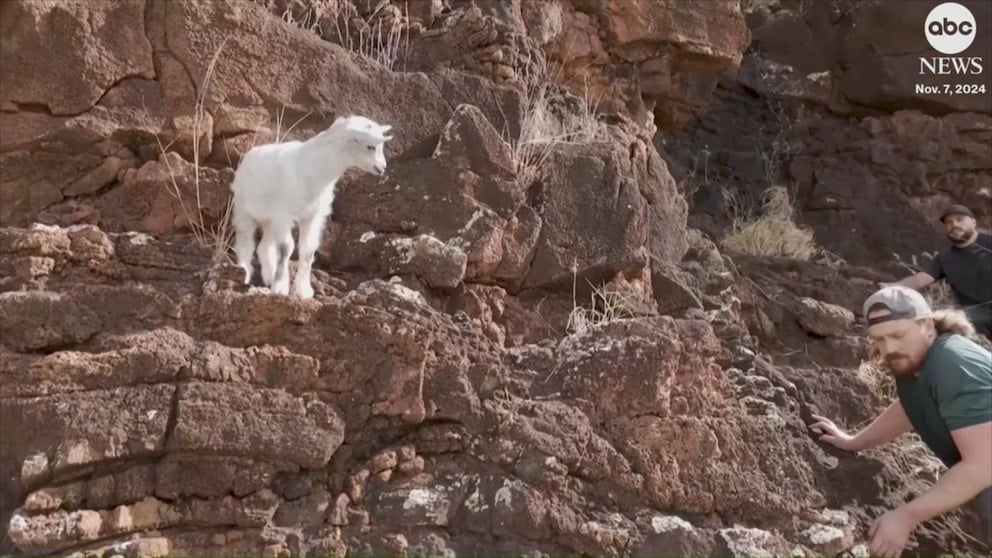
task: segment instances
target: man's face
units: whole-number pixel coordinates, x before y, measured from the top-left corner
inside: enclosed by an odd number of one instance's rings
[[[876,350],[887,368],[896,376],[912,374],[919,370],[923,363],[932,341],[930,319],[918,320],[902,319],[883,322],[870,326],[867,331],[869,341]],[[888,310],[877,310],[868,314],[870,318],[886,315]]]
[[[946,234],[953,243],[962,243],[968,241],[972,237],[975,232],[977,224],[974,218],[966,215],[952,214],[945,217],[943,222]]]

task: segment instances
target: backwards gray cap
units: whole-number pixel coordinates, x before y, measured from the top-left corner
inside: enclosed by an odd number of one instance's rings
[[[930,316],[932,311],[924,297],[917,291],[908,287],[895,285],[885,287],[877,291],[866,299],[863,305],[863,315],[868,325],[872,325],[886,321],[904,319],[916,319]],[[868,313],[883,308],[888,310],[889,314],[868,319]]]

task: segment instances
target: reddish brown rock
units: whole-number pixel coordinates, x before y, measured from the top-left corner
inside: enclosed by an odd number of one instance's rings
[[[584,285],[587,280],[594,283],[618,273],[642,268],[646,263],[649,238],[649,221],[647,204],[635,183],[627,178],[628,160],[617,151],[603,153],[587,146],[562,146],[550,155],[551,164],[566,171],[546,177],[536,194],[538,210],[542,217],[542,228],[527,283],[529,287],[563,286],[571,283],[574,275],[578,274],[578,281]]]
[[[852,334],[851,329],[854,323],[854,314],[845,308],[807,297],[799,298],[796,310],[798,319],[803,328],[816,335],[823,336],[843,337]]]
[[[989,202],[992,189],[992,170],[987,155],[992,146],[989,116],[965,112],[937,117],[914,111],[898,111],[889,116],[877,115],[860,120],[836,119],[815,108],[801,108],[787,102],[756,100],[748,93],[729,83],[718,91],[710,112],[697,126],[665,139],[666,158],[678,180],[698,183],[689,222],[718,241],[728,233],[733,212],[720,188],[703,187],[703,175],[727,177],[739,197],[759,204],[763,192],[770,186],[783,183],[796,184],[789,192],[798,224],[812,228],[816,244],[842,258],[849,265],[880,266],[899,258],[905,265],[888,267],[893,281],[909,271],[904,266],[926,264],[926,255],[946,244],[937,219],[948,203],[965,203],[971,207],[982,227],[990,224]],[[734,131],[715,138],[712,126]]]
[[[953,89],[945,93],[943,86],[967,83],[992,88],[992,79],[986,70],[952,77],[921,70],[921,58],[933,63],[933,58],[946,56],[931,47],[923,30],[928,14],[937,4],[919,1],[898,4],[875,2],[848,4],[835,0],[799,5],[776,1],[750,2],[747,7],[749,26],[761,49],[762,64],[783,67],[792,76],[776,86],[772,83],[769,94],[791,96],[799,90],[810,90],[803,82],[822,81],[812,99],[842,113],[861,112],[867,107],[888,111],[895,107],[920,109],[932,114],[944,114],[951,111],[992,113],[987,95],[955,94]],[[980,57],[992,47],[989,37],[978,32],[969,48],[955,55],[963,58]],[[992,11],[987,3],[976,0],[962,0],[977,22],[992,21]],[[937,94],[925,94],[917,89],[919,85],[936,86]],[[765,81],[773,72],[760,72]]]
[[[672,544],[691,552],[780,552],[785,540],[831,548],[840,543],[810,522],[792,535],[750,527],[723,532],[719,522],[671,533],[601,504],[584,505],[605,492],[642,506],[762,524],[823,505],[825,489],[837,490],[823,464],[829,461],[805,435],[800,410],[816,397],[818,413],[835,409],[838,419],[860,420],[842,409],[876,403],[842,398],[843,393],[871,391],[813,378],[803,384],[796,373],[769,368],[725,376],[712,360],[723,349],[706,322],[647,317],[599,325],[550,345],[525,345],[506,351],[478,325],[460,322],[430,306],[424,296],[396,283],[362,282],[353,290],[309,302],[220,289],[210,294],[185,294],[170,328],[155,324],[154,308],[142,318],[106,309],[114,300],[95,288],[65,293],[60,277],[86,277],[110,289],[117,278],[78,271],[94,262],[110,267],[126,256],[135,270],[184,257],[151,238],[129,249],[131,236],[38,229],[5,231],[9,255],[45,254],[57,262],[47,287],[98,315],[104,330],[79,343],[85,352],[45,344],[49,355],[30,354],[8,345],[0,407],[5,443],[0,466],[21,480],[5,489],[24,505],[6,510],[11,540],[19,548],[50,552],[77,547],[110,548],[131,536],[189,525],[190,533],[162,535],[170,549],[240,549],[260,553],[267,547],[348,549],[384,543],[388,534],[406,533],[408,547],[482,551],[496,535],[507,553],[531,548],[602,553]],[[479,311],[514,299],[499,288],[481,290]],[[309,539],[275,534],[305,527],[324,533]],[[515,331],[505,307],[487,318]],[[60,528],[76,516],[98,518],[73,531]],[[403,443],[380,447],[381,435]],[[437,529],[450,536],[415,535]],[[790,456],[772,463],[761,455]]]
[[[932,483],[936,471],[913,445],[894,445],[869,455],[835,455],[805,429],[811,413],[826,413],[848,426],[866,421],[884,404],[885,376],[853,369],[858,343],[835,334],[879,278],[869,270],[721,255],[706,223],[686,231],[683,177],[676,182],[651,142],[650,105],[662,126],[678,126],[704,112],[718,72],[736,69],[747,36],[735,1],[698,6],[572,2],[414,2],[408,15],[397,5],[311,0],[262,0],[221,5],[157,1],[113,13],[119,24],[142,30],[150,48],[102,54],[101,67],[26,102],[1,100],[2,224],[51,223],[75,227],[0,228],[0,551],[96,556],[353,554],[358,553],[612,555],[635,553],[778,555],[810,549],[836,553],[885,508]],[[345,112],[365,113],[394,125],[389,171],[381,180],[353,172],[341,180],[309,302],[243,287],[225,254],[181,233],[194,221],[181,210],[197,197],[206,224],[221,220],[232,168],[246,149],[296,124],[292,137],[306,137]],[[881,184],[899,180],[919,199],[939,199],[914,163],[923,158],[950,172],[944,151],[911,142],[915,135],[973,158],[985,141],[980,121],[923,118],[902,115],[840,126],[805,126],[807,158],[792,168],[803,201],[837,198],[847,171],[871,159]],[[38,12],[69,19],[67,36],[52,36],[46,48],[79,61],[134,37],[106,38],[100,9],[28,6],[21,0],[2,6],[3,16]],[[764,172],[753,184],[770,179],[754,138],[743,132],[729,151],[705,134],[692,146],[699,176],[722,186],[747,173],[720,173],[749,163]],[[372,28],[410,32],[412,60],[397,59],[389,72],[369,42],[370,59],[333,45],[337,22],[353,33]],[[534,97],[518,90],[527,76],[567,82],[574,92],[610,93],[597,116],[582,98],[552,93],[535,112]],[[921,552],[964,552],[970,546],[954,529],[927,526],[920,531]],[[552,135],[558,127],[588,131],[568,141],[547,141],[549,160],[528,159],[518,139]],[[760,73],[772,66],[753,59],[741,87],[772,89]],[[827,502],[852,514],[844,526],[816,514]],[[603,312],[619,291],[639,302],[618,315]],[[701,126],[724,139],[739,128],[704,118]],[[59,83],[59,63],[24,83]],[[804,297],[834,306],[801,319]],[[106,81],[134,58],[141,62],[137,75]],[[792,145],[757,125],[746,127],[779,147]],[[714,114],[721,116],[728,80],[722,81]],[[980,190],[983,183],[963,171],[954,177]],[[798,88],[798,94],[815,100],[822,90]],[[43,28],[30,18],[21,35]],[[66,99],[81,111],[61,115]],[[567,328],[582,310],[583,328]],[[307,62],[274,67],[273,59]]]
[[[101,197],[96,206],[102,218],[117,224],[118,232],[134,230],[160,236],[195,227],[209,231],[216,230],[223,219],[229,218],[225,212],[230,196],[228,187],[233,177],[233,172],[197,168],[180,157],[178,153],[171,152],[136,169],[130,169],[120,175],[120,185],[111,192]]]
[[[737,3],[720,1],[697,6],[682,5],[676,2],[618,1],[605,2],[521,3],[528,33],[538,41],[551,59],[563,66],[559,80],[568,83],[574,92],[609,109],[628,111],[638,117],[643,113],[638,96],[643,93],[660,129],[680,128],[703,112],[716,83],[716,74],[737,69],[750,38],[743,16]],[[623,66],[633,67],[633,75],[625,74]]]
[[[0,50],[0,66],[4,67],[5,87],[0,102],[13,103],[31,108],[41,107],[52,115],[77,115],[93,107],[110,87],[128,77],[154,78],[152,46],[139,25],[117,27],[123,22],[142,22],[146,6],[145,0],[121,4],[83,4],[68,2],[40,4],[25,2],[10,2],[4,6],[2,18],[8,21],[18,21]],[[59,40],[53,40],[52,29],[60,29]],[[39,57],[49,62],[41,67],[34,62]]]
[[[175,450],[194,451],[206,451],[221,454],[242,454],[265,460],[286,460],[307,468],[316,468],[326,464],[343,439],[343,425],[335,410],[319,401],[296,398],[276,390],[250,389],[205,383],[192,383],[178,387],[178,409],[173,441]],[[295,432],[297,437],[291,440],[282,435],[285,430]],[[215,434],[217,429],[227,433],[222,439]],[[245,448],[255,448],[246,453]]]

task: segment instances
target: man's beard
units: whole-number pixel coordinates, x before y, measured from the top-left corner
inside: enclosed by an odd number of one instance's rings
[[[971,240],[974,232],[969,232],[961,228],[956,227],[951,230],[952,231],[946,235],[952,243],[957,245],[961,245],[966,243]]]
[[[903,376],[910,375],[918,371],[922,365],[922,359],[919,361],[915,361],[906,355],[899,354],[886,357],[883,362],[885,368],[894,376]]]

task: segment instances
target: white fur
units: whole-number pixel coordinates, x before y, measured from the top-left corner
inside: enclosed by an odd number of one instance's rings
[[[392,126],[379,124],[362,116],[340,117],[327,129],[307,141],[292,141],[255,146],[244,155],[232,181],[232,223],[235,234],[235,250],[239,266],[245,271],[244,283],[249,285],[253,271],[252,258],[255,247],[255,230],[262,227],[262,238],[257,247],[263,282],[276,294],[289,294],[289,260],[294,248],[292,230],[294,223],[299,225],[299,254],[294,293],[302,299],[312,298],[311,270],[315,253],[319,246],[326,220],[331,214],[336,182],[347,169],[355,168],[381,176],[387,170],[383,144],[392,138],[386,134]]]

